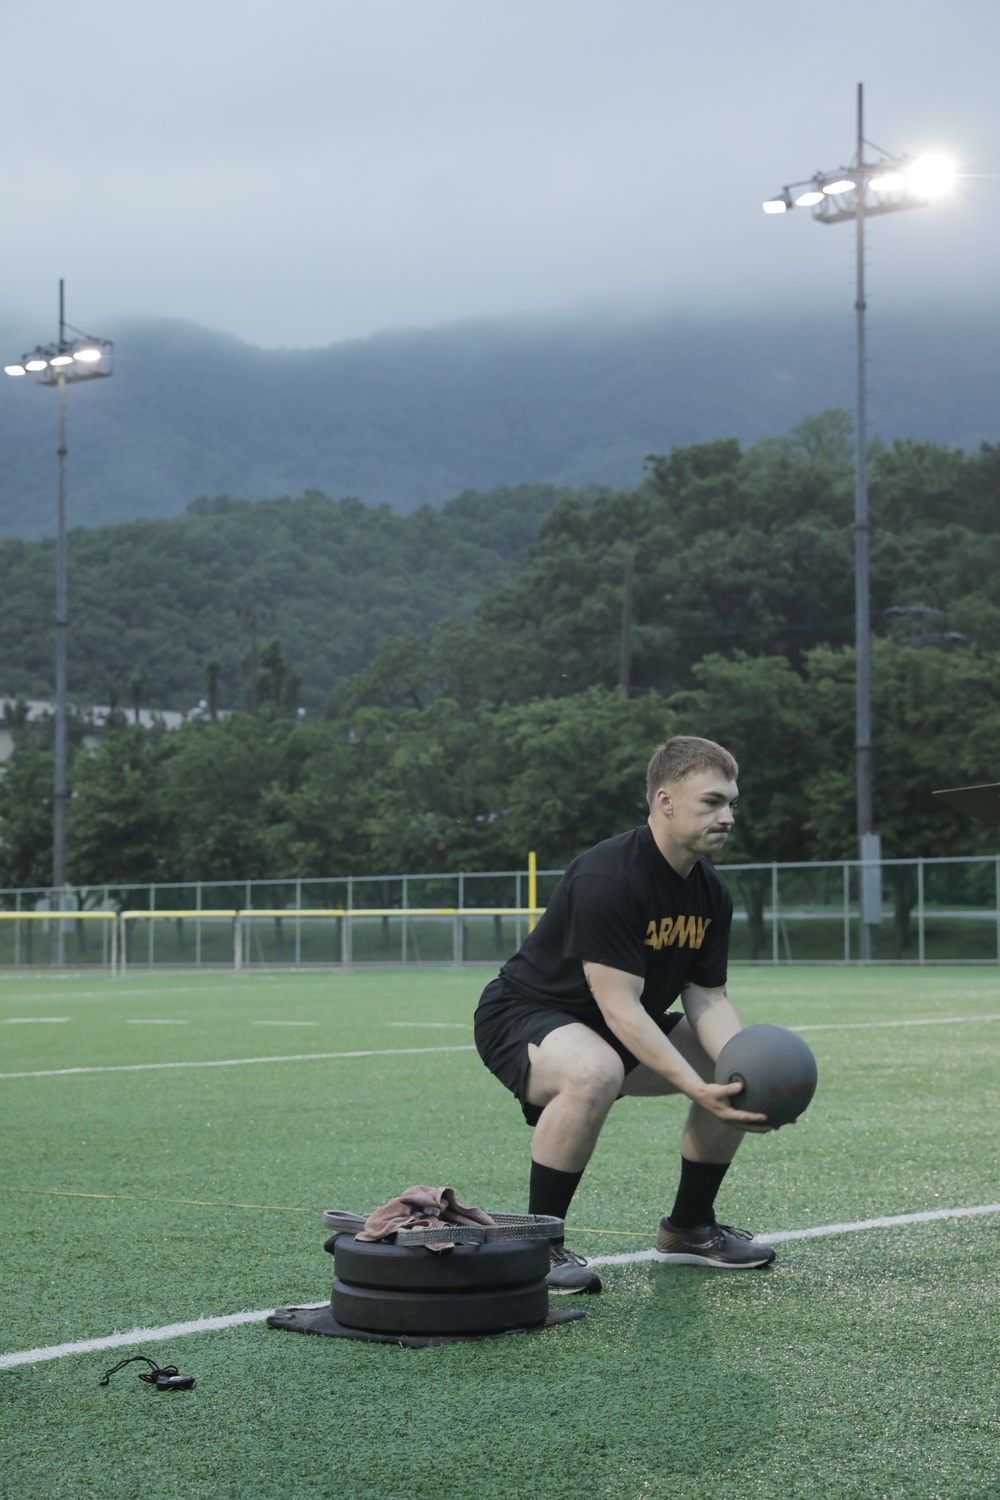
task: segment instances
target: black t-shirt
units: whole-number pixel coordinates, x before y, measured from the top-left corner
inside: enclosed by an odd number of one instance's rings
[[[701,858],[686,879],[676,873],[657,847],[647,823],[598,844],[569,864],[544,913],[517,953],[500,970],[504,978],[523,998],[570,1013],[585,1022],[599,1021],[601,1014],[584,979],[583,962],[594,962],[638,976],[645,980],[640,1002],[653,1017],[662,1016],[688,982],[715,989],[725,984],[733,902],[725,884],[714,868]]]

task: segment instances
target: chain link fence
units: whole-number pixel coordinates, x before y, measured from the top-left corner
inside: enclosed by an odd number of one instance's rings
[[[121,956],[132,970],[168,967],[345,967],[375,964],[500,964],[518,947],[529,927],[528,873],[523,871],[373,876],[320,880],[210,882],[170,885],[121,885],[0,891],[0,968],[17,969],[42,966],[107,967],[115,958],[110,923],[86,921],[85,913],[130,913],[120,925]],[[731,955],[736,964],[850,963],[859,961],[862,866],[858,863],[722,865],[735,905]],[[874,963],[1000,963],[1000,857],[889,860],[880,863],[881,915],[875,930]],[[562,871],[546,870],[537,873],[537,907],[543,909]]]

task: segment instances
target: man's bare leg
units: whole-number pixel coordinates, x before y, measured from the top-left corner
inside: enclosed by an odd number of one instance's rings
[[[549,1033],[540,1044],[528,1044],[530,1064],[526,1100],[543,1111],[534,1132],[531,1154],[533,1161],[562,1172],[579,1173],[586,1167],[611,1106],[621,1091],[625,1069],[615,1050],[583,1023],[572,1023]]]
[[[530,1067],[526,1093],[527,1102],[543,1110],[533,1135],[529,1211],[564,1219],[611,1106],[620,1091],[624,1073],[623,1063],[611,1046],[584,1024],[573,1023],[549,1033],[540,1044],[529,1044]],[[586,1268],[586,1262],[559,1242],[552,1244],[548,1290],[560,1295],[601,1292],[601,1278]]]

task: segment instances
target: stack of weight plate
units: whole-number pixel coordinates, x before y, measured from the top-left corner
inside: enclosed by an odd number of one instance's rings
[[[357,1240],[364,1216],[331,1211],[324,1215],[324,1226],[336,1230],[324,1247],[334,1255],[335,1275],[330,1303],[322,1308],[279,1308],[267,1321],[273,1327],[374,1341],[421,1345],[532,1331],[583,1316],[582,1309],[549,1310],[546,1278],[550,1263],[550,1242],[562,1235],[564,1221],[546,1216],[495,1213],[491,1226],[446,1225],[439,1228],[399,1230],[393,1242]],[[451,1244],[454,1248],[434,1251],[434,1244]]]

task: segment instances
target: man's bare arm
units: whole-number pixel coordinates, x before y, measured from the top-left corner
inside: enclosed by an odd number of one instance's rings
[[[743,1028],[730,1000],[725,986],[710,989],[691,983],[684,986],[681,997],[681,1002],[687,1017],[705,1051],[715,1061],[726,1042]]]
[[[587,983],[610,1029],[638,1059],[696,1103],[721,1119],[733,1124],[758,1125],[766,1121],[766,1116],[733,1109],[729,1101],[730,1095],[740,1091],[741,1084],[719,1085],[705,1082],[671,1043],[641,1005],[642,980],[637,976],[600,964],[584,963],[584,972]],[[721,1008],[707,1026],[712,1038],[726,1026]],[[707,1052],[714,1057],[695,1021],[690,1020]],[[729,1010],[735,1020],[734,1031],[741,1029],[730,1005]],[[699,991],[701,996],[712,996],[717,992]],[[698,998],[693,997],[694,1009],[698,1008]]]

